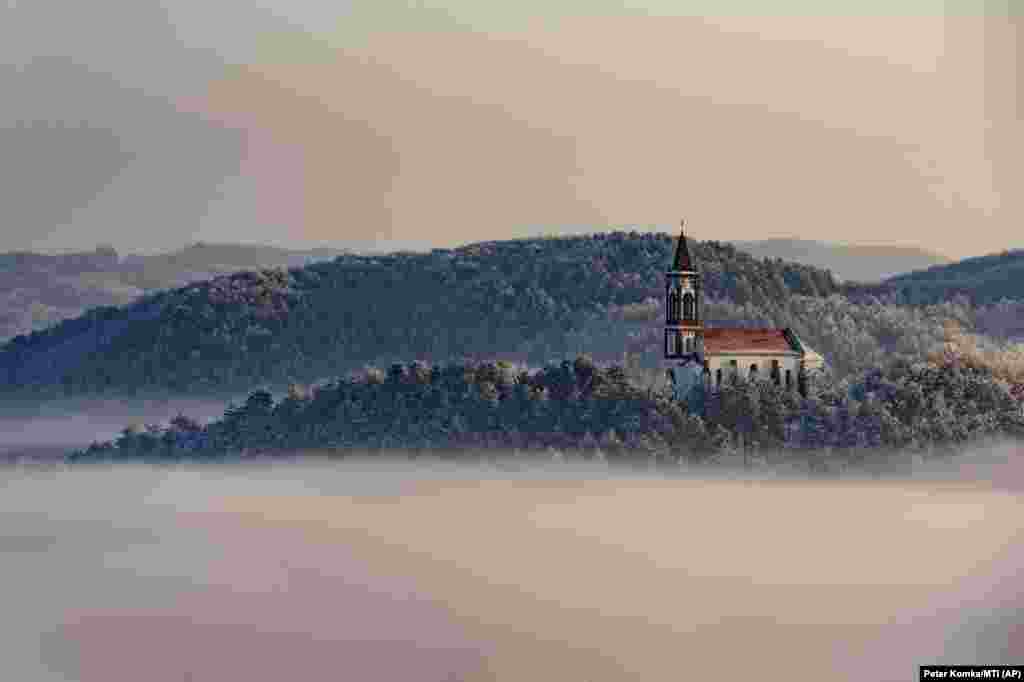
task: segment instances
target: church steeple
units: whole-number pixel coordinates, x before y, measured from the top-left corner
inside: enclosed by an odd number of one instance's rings
[[[685,234],[685,223],[681,223],[681,230],[671,268],[666,274],[665,360],[693,360],[703,362],[703,347],[702,290],[700,274],[696,270],[687,245]]]
[[[685,221],[681,221],[681,229],[675,253],[672,270],[678,272],[693,272],[693,265],[687,245],[685,234]]]

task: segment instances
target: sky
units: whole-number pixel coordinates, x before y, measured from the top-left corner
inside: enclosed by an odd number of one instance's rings
[[[123,1],[12,0],[0,14],[0,87],[9,95],[0,111],[0,250],[84,250],[109,242],[123,252],[167,251],[195,241],[267,243],[293,247],[416,248],[447,247],[475,241],[620,229],[673,230],[682,217],[697,239],[743,240],[790,237],[848,243],[911,245],[959,258],[1023,246],[1024,198],[1013,182],[1024,172],[1024,0],[779,1],[524,0],[520,2],[359,0],[326,4],[317,0]]]

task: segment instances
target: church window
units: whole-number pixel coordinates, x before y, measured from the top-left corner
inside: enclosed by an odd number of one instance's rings
[[[785,376],[785,382],[786,388],[790,388],[791,386],[791,371],[790,369],[786,369]]]
[[[683,319],[688,320],[692,320],[694,317],[694,296],[688,292],[683,297]]]
[[[758,375],[758,366],[756,363],[750,364],[749,373],[751,379],[756,379]]]

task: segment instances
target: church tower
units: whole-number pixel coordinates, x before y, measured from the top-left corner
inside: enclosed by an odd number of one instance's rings
[[[664,351],[666,360],[676,365],[684,365],[691,360],[700,365],[704,365],[704,334],[702,302],[702,289],[700,275],[695,268],[687,245],[683,222],[671,270],[666,273],[666,314]]]

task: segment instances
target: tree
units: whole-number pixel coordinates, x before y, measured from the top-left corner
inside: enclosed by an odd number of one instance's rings
[[[691,414],[681,413],[676,423],[677,447],[677,455],[680,460],[691,459],[697,461],[704,459],[710,455],[714,449],[707,426],[701,417]]]
[[[592,357],[588,355],[578,355],[573,364],[575,377],[579,386],[584,388],[590,385],[596,373],[596,367]]]
[[[482,381],[477,385],[480,397],[484,402],[487,405],[491,407],[497,407],[499,400],[499,393],[498,388],[492,381]]]
[[[266,390],[261,389],[251,393],[248,397],[245,404],[245,413],[249,416],[266,416],[272,413],[274,403],[273,396]]]
[[[741,275],[736,276],[735,292],[734,296],[737,303],[742,305],[752,301],[754,297],[754,293],[753,289],[745,276]]]
[[[772,383],[760,384],[758,394],[759,404],[757,424],[755,431],[757,440],[767,447],[779,447],[784,444],[786,436],[785,420],[788,413],[785,390]]]
[[[365,369],[365,381],[369,384],[375,385],[383,383],[385,378],[383,370],[372,366]]]
[[[424,385],[429,384],[432,380],[432,372],[430,367],[423,362],[417,360],[407,365],[405,374],[415,383],[419,385]]]
[[[311,392],[308,386],[296,383],[289,384],[287,391],[287,399],[294,401],[304,401],[309,399]]]
[[[600,448],[611,456],[616,457],[623,453],[624,445],[619,435],[614,428],[604,432],[599,440]]]
[[[196,433],[202,430],[202,425],[195,419],[187,416],[182,413],[178,413],[170,422],[171,427],[185,433]]]

